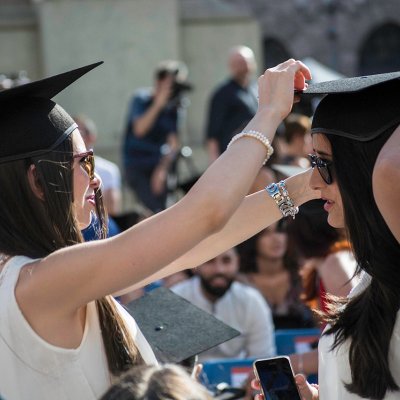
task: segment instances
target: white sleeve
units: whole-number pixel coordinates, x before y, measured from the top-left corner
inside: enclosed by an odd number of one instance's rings
[[[254,289],[252,289],[251,294],[252,294],[248,309],[247,316],[248,334],[246,340],[246,345],[247,357],[251,358],[256,357],[266,358],[276,355],[276,350],[273,319],[271,310],[264,298]]]

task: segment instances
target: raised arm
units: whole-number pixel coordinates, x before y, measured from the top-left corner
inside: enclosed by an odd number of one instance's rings
[[[127,287],[141,281],[177,259],[211,234],[215,234],[225,226],[232,215],[242,202],[266,155],[266,149],[258,140],[251,138],[243,138],[234,143],[204,174],[186,196],[174,206],[146,220],[117,236],[106,240],[73,246],[56,252],[37,263],[35,273],[19,282],[18,296],[37,311],[53,309],[57,312],[71,312],[93,300]],[[310,79],[309,71],[300,63],[290,60],[264,74],[259,81],[259,110],[247,128],[259,131],[272,141],[276,129],[281,121],[290,111],[293,99],[293,87],[302,88],[304,84],[304,79]],[[256,194],[250,206],[258,205],[260,213],[269,213],[272,208],[276,220],[280,216],[265,194]],[[261,228],[254,212],[251,220]],[[241,229],[237,222],[241,219],[234,219],[234,228]],[[243,219],[245,209],[250,212],[250,207],[240,210]],[[253,230],[247,227],[248,234]],[[264,201],[271,206],[266,206]]]
[[[265,190],[247,196],[225,226],[219,231],[208,237],[186,253],[161,270],[134,285],[130,290],[136,289],[154,281],[184,269],[195,267],[220,254],[224,251],[240,243],[254,235],[266,227],[279,220],[282,216],[273,199],[269,197]],[[316,191],[312,191],[308,184],[312,169],[289,178],[285,181],[291,197],[298,206],[312,199],[320,197],[320,193]]]
[[[400,125],[387,141],[381,150],[376,162],[373,173],[373,191],[376,203],[389,228],[399,243],[400,243],[400,166]]]

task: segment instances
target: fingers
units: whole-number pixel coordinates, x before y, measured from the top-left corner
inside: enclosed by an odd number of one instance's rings
[[[261,387],[260,384],[259,380],[255,379],[252,379],[251,381],[251,385],[252,389],[256,390],[260,390]]]

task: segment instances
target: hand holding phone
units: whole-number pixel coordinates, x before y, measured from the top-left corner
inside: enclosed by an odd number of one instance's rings
[[[259,381],[260,381],[262,392],[266,400],[301,400],[301,399],[295,380],[289,357],[283,356],[256,360],[253,364],[255,374]]]

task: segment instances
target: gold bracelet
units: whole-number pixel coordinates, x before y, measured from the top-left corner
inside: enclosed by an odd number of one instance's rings
[[[267,138],[261,133],[257,131],[253,130],[250,130],[246,131],[241,131],[243,132],[237,134],[232,138],[227,147],[229,149],[230,145],[239,139],[243,137],[251,137],[258,140],[266,147],[267,151],[267,155],[263,163],[264,166],[271,156],[273,154],[274,150],[270,143],[269,139]]]

